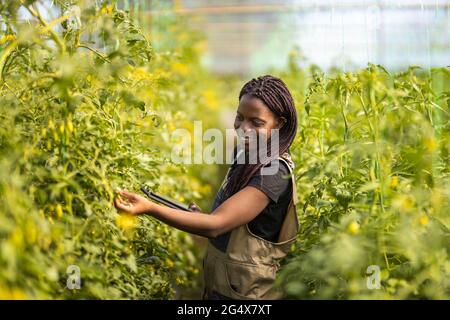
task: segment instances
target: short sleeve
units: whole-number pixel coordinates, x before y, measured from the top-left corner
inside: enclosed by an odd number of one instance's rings
[[[248,186],[252,186],[260,190],[266,194],[273,202],[277,203],[279,199],[283,194],[285,192],[287,192],[291,181],[289,170],[285,162],[278,159],[274,159],[271,163],[266,165],[265,167],[274,166],[278,166],[278,170],[273,174],[261,175],[261,172],[256,173],[249,181]]]

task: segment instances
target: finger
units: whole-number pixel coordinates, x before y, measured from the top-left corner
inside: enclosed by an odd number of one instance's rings
[[[124,196],[128,198],[133,199],[136,197],[136,194],[135,194],[131,192],[129,192],[125,190],[120,190],[119,193]]]
[[[113,202],[116,209],[120,210],[121,208],[121,204],[120,204],[118,199],[116,197]]]
[[[196,211],[201,211],[200,207],[194,203],[190,203],[189,205],[189,209]]]
[[[116,208],[120,210],[125,210],[129,208],[129,204],[128,204],[124,202],[119,199],[115,199],[114,202]]]
[[[130,192],[125,191],[121,191],[120,193],[119,191],[119,195],[120,195],[124,198],[121,200],[130,201],[134,200],[136,199],[136,195]]]

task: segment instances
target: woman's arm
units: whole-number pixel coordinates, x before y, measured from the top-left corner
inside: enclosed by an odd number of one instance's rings
[[[114,199],[114,204],[117,209],[135,215],[148,214],[169,225],[184,231],[206,237],[210,238],[214,238],[254,219],[269,203],[269,199],[266,194],[252,186],[247,186],[235,194],[225,201],[210,214],[199,212],[188,212],[163,206],[150,201],[142,196],[122,190],[118,193],[128,201],[124,201],[119,198]]]

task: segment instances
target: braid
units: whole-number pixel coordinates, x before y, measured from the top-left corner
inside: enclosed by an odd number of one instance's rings
[[[279,155],[285,152],[289,153],[289,149],[297,133],[297,116],[294,101],[285,83],[279,78],[269,75],[265,75],[253,79],[246,83],[242,88],[239,94],[239,102],[244,95],[250,95],[261,100],[276,116],[283,117],[287,120],[279,132]],[[252,177],[266,163],[258,163],[256,164],[236,164],[234,169],[231,171],[228,183],[225,186],[225,192],[229,197],[244,187]],[[270,162],[274,156],[268,154]],[[234,154],[235,156],[238,148],[234,148]],[[267,151],[270,153],[270,147]]]

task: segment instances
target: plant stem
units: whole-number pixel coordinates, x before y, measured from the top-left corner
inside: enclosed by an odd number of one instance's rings
[[[60,38],[55,31],[52,30],[52,26],[47,23],[42,17],[39,11],[32,5],[28,6],[24,4],[23,0],[20,0],[20,2],[27,10],[29,12],[36,18],[37,18],[44,28],[44,30],[49,32],[51,37],[57,45],[59,47],[61,54],[64,54],[66,50],[66,47],[64,43]],[[65,18],[66,19],[69,17]]]
[[[94,53],[98,56],[103,60],[106,62],[111,63],[111,61],[106,57],[102,54],[96,50],[86,45],[80,44],[76,47],[83,48],[87,49]]]
[[[15,40],[9,44],[5,49],[0,57],[0,82],[4,81],[3,80],[3,71],[6,61],[9,56],[17,46],[18,44],[17,40]]]

